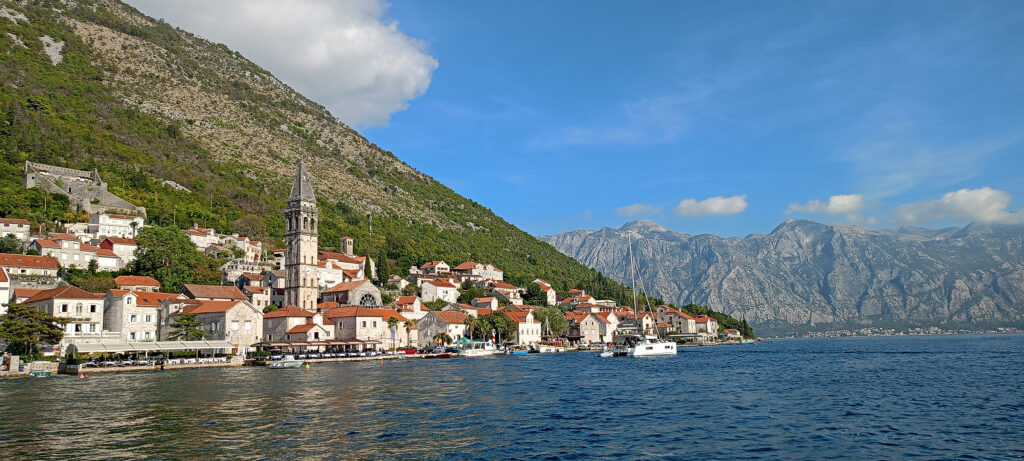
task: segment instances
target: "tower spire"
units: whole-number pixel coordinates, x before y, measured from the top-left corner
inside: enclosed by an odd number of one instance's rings
[[[313,186],[306,165],[303,160],[300,160],[297,171],[289,197],[288,201],[303,201],[316,202]]]

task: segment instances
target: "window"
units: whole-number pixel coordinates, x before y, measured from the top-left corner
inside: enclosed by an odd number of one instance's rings
[[[80,258],[78,254],[75,254],[74,257],[74,261],[78,261]]]
[[[129,316],[129,322],[137,322],[137,315],[133,314]]]
[[[126,304],[130,305],[133,304],[133,297],[129,296],[130,297],[126,297]]]
[[[152,315],[146,315],[145,318],[145,322],[150,323],[152,322]]]
[[[252,328],[252,322],[248,320],[244,322],[244,328],[246,331],[250,331]]]
[[[97,311],[97,305],[90,305],[89,313],[96,313]]]
[[[362,321],[362,326],[364,329],[367,325],[367,322],[365,321],[366,320]]]
[[[83,313],[83,305],[80,303],[76,305],[76,315],[77,315],[81,316]]]
[[[151,332],[145,332],[144,335],[144,339],[148,340],[151,339]]]
[[[134,341],[136,338],[136,334],[135,332],[131,332],[130,331],[128,340]]]
[[[237,321],[232,321],[232,330],[234,331],[238,331],[239,329],[239,322]]]
[[[59,312],[66,313],[68,312],[68,305],[66,304],[62,304]]]

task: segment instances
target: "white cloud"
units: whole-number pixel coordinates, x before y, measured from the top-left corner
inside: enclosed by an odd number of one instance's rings
[[[171,2],[159,0],[127,0],[130,4],[146,14],[235,49],[301,93],[326,107],[341,120],[352,125],[386,125],[392,113],[406,109],[408,101],[424,94],[439,63],[426,52],[426,44],[399,31],[397,22],[384,20],[385,3],[380,0],[351,0],[343,2],[329,2],[313,0],[296,0],[285,2],[270,0],[180,0]]]
[[[830,196],[827,202],[814,199],[809,201],[805,204],[794,203],[790,204],[785,211],[786,215],[798,212],[811,213],[822,213],[832,215],[846,215],[858,212],[866,206],[862,194],[841,194]]]
[[[1017,211],[1007,211],[1012,197],[1007,192],[986,187],[978,189],[962,189],[944,194],[941,199],[916,202],[899,206],[892,211],[892,217],[893,221],[904,223],[914,223],[940,221],[947,218],[956,221],[969,221],[1010,224],[1024,223],[1024,213]]]
[[[616,211],[619,216],[628,217],[638,215],[648,215],[660,212],[661,210],[651,205],[640,203],[636,203],[630,205],[616,208]]]
[[[675,210],[676,214],[683,216],[695,218],[705,215],[724,215],[737,214],[745,211],[748,205],[746,201],[746,194],[729,197],[718,196],[716,197],[711,197],[701,201],[691,198],[684,199],[678,204]]]

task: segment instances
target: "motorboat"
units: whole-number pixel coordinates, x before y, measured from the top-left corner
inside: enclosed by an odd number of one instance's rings
[[[453,352],[449,352],[443,347],[438,347],[431,350],[427,353],[423,355],[423,358],[428,359],[433,359],[450,358],[454,356]]]
[[[550,353],[565,352],[566,348],[564,344],[559,342],[542,342],[534,345],[534,349],[541,353]]]
[[[614,348],[609,344],[605,344],[602,348],[601,352],[598,355],[605,358],[614,356]]]
[[[463,344],[461,351],[459,355],[467,357],[489,356],[500,353],[493,343],[489,341],[485,342],[474,341]]]
[[[529,353],[529,348],[525,346],[509,346],[505,351],[505,355],[524,355]]]
[[[268,368],[276,369],[293,368],[301,368],[304,366],[305,362],[298,360],[297,361],[293,355],[284,355],[281,359],[271,362],[268,366]]]

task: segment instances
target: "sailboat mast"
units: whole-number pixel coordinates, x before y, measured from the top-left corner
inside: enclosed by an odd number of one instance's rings
[[[630,268],[631,278],[631,284],[633,301],[633,305],[634,313],[638,312],[637,311],[637,296],[636,298],[637,290],[636,285],[635,270],[632,247],[631,239],[631,235],[627,235],[628,239],[629,251]]]

